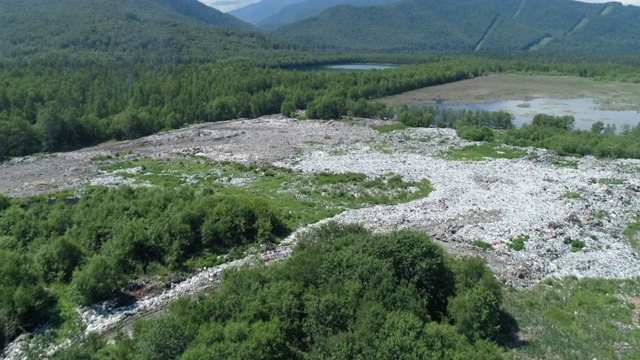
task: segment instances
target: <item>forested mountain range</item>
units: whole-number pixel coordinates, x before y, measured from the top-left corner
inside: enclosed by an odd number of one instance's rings
[[[317,16],[279,28],[274,34],[315,48],[366,51],[391,51],[488,52],[541,50],[583,52],[612,52],[635,51],[640,49],[640,7],[623,5],[619,3],[593,4],[569,0],[467,0],[449,1],[427,0],[404,0],[397,3],[371,7],[335,6]]]
[[[254,27],[229,15],[222,13],[195,0],[58,0],[54,1],[34,0],[2,0],[0,4],[0,59],[55,58],[90,58],[101,62],[107,59],[132,59],[136,62],[156,62],[154,63],[208,61],[235,56],[248,56],[258,50],[272,50],[298,48],[269,36],[250,31]]]

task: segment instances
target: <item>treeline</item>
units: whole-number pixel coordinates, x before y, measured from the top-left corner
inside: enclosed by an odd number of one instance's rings
[[[427,63],[420,65],[404,66],[394,70],[345,73],[308,72],[259,67],[250,62],[232,61],[206,65],[184,65],[155,68],[144,65],[123,66],[109,61],[105,63],[75,60],[54,68],[55,60],[20,65],[9,62],[0,67],[0,141],[0,159],[46,151],[68,150],[112,139],[130,139],[194,123],[281,113],[289,115],[297,109],[307,109],[309,118],[330,119],[345,115],[371,117],[387,114],[385,107],[367,100],[419,88],[452,82],[492,73],[518,71],[586,76],[605,78],[626,74],[631,78],[637,69],[631,66],[610,64],[565,63],[543,58],[536,60],[460,56],[418,57]]]
[[[173,304],[168,313],[136,323],[131,339],[125,336],[107,347],[98,337],[92,337],[84,345],[76,345],[57,354],[53,359],[219,359],[381,359],[404,358],[408,359],[501,358],[505,350],[500,345],[505,338],[500,323],[509,316],[501,312],[502,293],[501,286],[480,258],[455,259],[448,256],[422,232],[404,231],[383,235],[374,235],[357,225],[340,225],[330,222],[303,239],[291,258],[282,264],[263,268],[232,270],[226,272],[220,288],[199,302],[183,299]]]
[[[398,121],[408,126],[417,127],[426,127],[455,128],[467,126],[473,126],[486,127],[498,130],[506,130],[514,128],[513,120],[514,118],[511,113],[504,111],[474,111],[462,109],[453,109],[440,107],[426,106],[408,106],[404,105],[392,109],[397,116]]]
[[[41,197],[24,200],[13,200],[0,196],[0,345],[22,332],[46,323],[57,325],[76,316],[64,312],[79,305],[89,305],[109,297],[127,281],[143,274],[170,271],[190,270],[189,261],[198,257],[215,257],[236,248],[242,249],[250,244],[274,241],[288,232],[279,211],[266,201],[259,198],[200,194],[188,189],[169,190],[122,187],[116,190],[93,188],[85,192],[80,199],[61,196],[55,198]]]
[[[386,72],[329,74],[317,72],[304,72],[261,68],[251,65],[190,65],[153,69],[143,66],[131,69],[101,68],[54,70],[47,67],[12,67],[0,73],[0,82],[6,85],[0,89],[0,157],[28,155],[35,152],[67,150],[111,139],[130,139],[192,123],[223,120],[284,112],[288,115],[296,109],[308,109],[319,118],[334,118],[343,115],[372,116],[379,106],[369,104],[363,100],[468,78],[492,69],[486,62],[462,62],[452,61],[420,66],[413,66]]]
[[[591,155],[602,158],[631,158],[640,159],[640,124],[633,127],[626,127],[617,135],[615,126],[605,125],[599,121],[593,124],[591,131],[572,130],[575,119],[571,116],[555,116],[540,114],[535,116],[532,122],[524,125],[519,129],[514,129],[507,132],[504,137],[504,143],[509,145],[550,149],[561,155],[578,156]]]

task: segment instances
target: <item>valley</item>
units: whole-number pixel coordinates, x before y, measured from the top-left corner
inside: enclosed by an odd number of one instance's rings
[[[16,360],[281,359],[640,359],[640,79],[639,6],[566,0],[258,0],[226,14],[218,9],[237,7],[229,1],[165,0],[2,0],[0,10],[0,358]]]

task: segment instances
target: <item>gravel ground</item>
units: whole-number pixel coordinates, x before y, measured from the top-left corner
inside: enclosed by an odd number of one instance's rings
[[[330,220],[359,223],[377,232],[408,228],[424,230],[454,255],[482,255],[503,284],[517,288],[530,287],[545,278],[567,276],[609,278],[627,278],[640,276],[638,257],[622,233],[640,209],[640,160],[601,161],[590,157],[570,159],[578,164],[578,169],[554,166],[551,161],[558,157],[543,150],[529,149],[529,157],[514,160],[451,161],[438,156],[451,147],[470,145],[448,129],[412,129],[381,134],[366,126],[335,122],[298,121],[275,116],[256,119],[197,125],[132,141],[106,144],[73,152],[15,159],[0,165],[0,192],[12,196],[27,196],[91,184],[120,185],[125,179],[101,173],[91,160],[94,156],[117,155],[127,157],[181,158],[185,155],[197,155],[215,159],[283,166],[304,172],[359,172],[374,176],[393,172],[410,181],[429,178],[435,190],[426,198],[395,206],[379,206],[345,212]],[[191,295],[216,287],[223,269],[251,263],[256,256],[202,271],[159,295],[147,297],[127,307],[115,308],[109,302],[78,310],[89,331],[106,332],[130,318],[156,312],[181,295]],[[284,260],[291,253],[296,237],[295,233],[274,250],[266,251],[260,255],[267,264]],[[23,336],[7,348],[2,358],[19,359]],[[513,238],[528,236],[524,251],[516,251],[509,248]],[[572,253],[570,243],[576,240],[584,241],[585,247]],[[483,250],[471,243],[481,241],[490,245],[491,250]],[[619,185],[602,183],[601,179],[614,179],[625,182]],[[568,192],[580,195],[579,199],[564,199]],[[372,121],[360,120],[368,126]]]

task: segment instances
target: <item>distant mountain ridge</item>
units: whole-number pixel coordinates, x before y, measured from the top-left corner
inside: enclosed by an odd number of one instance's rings
[[[198,1],[190,0],[149,0],[152,2],[195,20],[208,24],[231,28],[247,30],[257,30],[252,25],[237,18],[231,15],[223,13]]]
[[[279,28],[273,34],[318,49],[361,51],[420,51],[459,52],[534,51],[538,50],[592,52],[640,51],[640,7],[612,3],[596,4],[567,0],[459,0],[453,1],[431,0],[405,0],[392,4],[370,7],[335,6],[314,17]]]
[[[315,16],[332,7],[340,5],[349,5],[357,7],[362,7],[384,5],[394,3],[401,0],[302,0],[286,6],[279,11],[265,18],[261,21],[255,24],[259,27],[266,30],[272,30],[282,26],[306,19]]]
[[[250,4],[244,7],[229,12],[229,14],[234,16],[239,19],[254,25],[256,25],[271,16],[277,13],[288,5],[299,3],[305,0],[263,0],[256,3]]]

